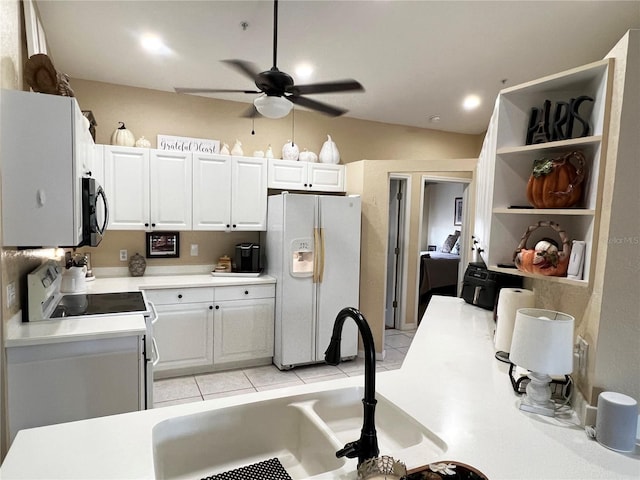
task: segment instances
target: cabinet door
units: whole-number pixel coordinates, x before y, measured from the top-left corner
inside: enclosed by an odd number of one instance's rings
[[[267,176],[266,159],[242,157],[232,159],[231,192],[231,231],[251,231],[266,230],[267,194]]]
[[[191,230],[191,225],[192,192],[191,153],[160,151],[162,150],[150,150],[150,212],[151,228],[159,230]]]
[[[157,305],[158,320],[154,325],[154,337],[157,343],[160,354],[160,362],[154,367],[158,372],[188,367],[211,366],[213,361],[213,307],[211,302],[171,305]]]
[[[193,154],[193,219],[192,226],[193,230],[204,230],[225,231],[230,229],[231,207],[231,157],[201,154]]]
[[[308,163],[308,184],[310,189],[315,191],[338,192],[344,192],[344,175],[345,169],[344,165],[327,164],[317,163]]]
[[[307,163],[295,161],[274,159],[270,159],[268,163],[268,188],[281,189],[303,190],[307,189],[308,183]]]
[[[145,230],[149,220],[149,150],[131,147],[104,146],[105,160],[105,190],[109,204],[109,221],[108,228],[115,230]]]
[[[214,365],[221,364],[269,357],[273,357],[274,341],[274,298],[266,299],[242,300],[217,302],[214,311]]]

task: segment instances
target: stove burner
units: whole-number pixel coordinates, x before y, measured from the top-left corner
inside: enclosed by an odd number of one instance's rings
[[[90,294],[70,294],[63,296],[51,315],[51,318],[57,318],[75,316],[96,315],[126,313],[145,312],[147,311],[142,292],[120,292],[118,293]]]

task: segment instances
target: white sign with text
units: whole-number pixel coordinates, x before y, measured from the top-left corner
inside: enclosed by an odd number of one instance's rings
[[[204,153],[210,154],[219,153],[220,149],[220,141],[217,140],[183,137],[164,135],[157,135],[157,146],[158,150],[187,152]]]

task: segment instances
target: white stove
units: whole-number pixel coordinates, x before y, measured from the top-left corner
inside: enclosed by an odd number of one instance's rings
[[[152,303],[148,302],[143,291],[136,291],[105,293],[60,293],[60,287],[62,280],[62,268],[54,261],[48,261],[29,274],[27,282],[28,290],[28,312],[24,321],[32,322],[55,321],[62,321],[69,319],[88,318],[128,315],[136,314],[144,316],[146,331],[144,341],[144,382],[146,386],[145,400],[143,408],[152,408],[153,402],[153,366],[157,364],[160,358],[153,335],[153,325],[158,318]]]

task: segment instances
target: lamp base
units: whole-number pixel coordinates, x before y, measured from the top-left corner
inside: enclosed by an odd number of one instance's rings
[[[551,417],[555,417],[555,405],[553,401],[549,401],[545,404],[534,403],[530,402],[526,395],[521,399],[519,407],[520,410],[528,412],[542,415]]]

